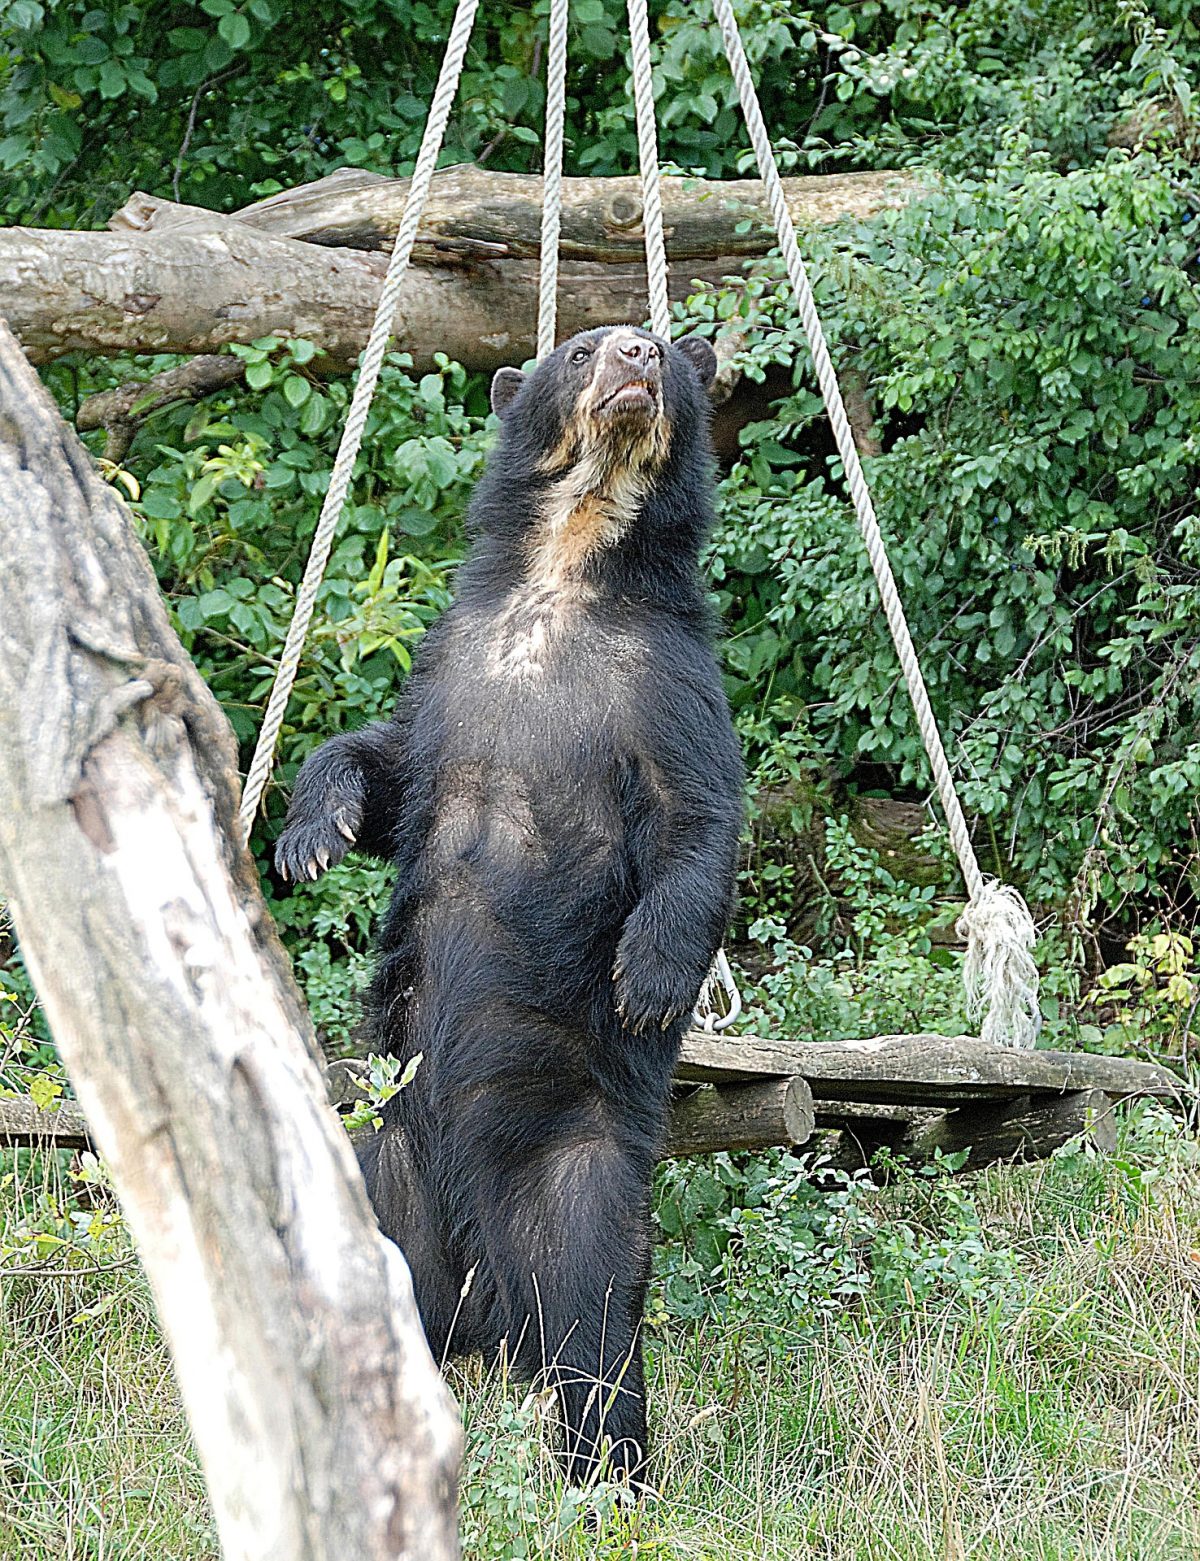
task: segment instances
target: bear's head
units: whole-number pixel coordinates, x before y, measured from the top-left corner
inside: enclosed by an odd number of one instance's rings
[[[636,531],[649,543],[652,535],[692,548],[710,521],[712,475],[707,392],[718,365],[711,343],[695,335],[670,343],[637,326],[616,326],[581,332],[560,346],[530,373],[503,367],[494,377],[490,400],[503,428],[473,515],[486,531],[521,532],[539,558],[539,571],[553,557],[555,578],[577,574]]]
[[[710,342],[692,335],[670,344],[639,327],[619,326],[581,332],[557,348],[529,376],[515,368],[500,368],[493,380],[490,404],[504,424],[514,420],[526,448],[539,445],[537,463],[542,470],[562,472],[583,459],[607,468],[639,468],[663,463],[676,436],[688,440],[705,417],[705,394],[714,377],[718,363]]]

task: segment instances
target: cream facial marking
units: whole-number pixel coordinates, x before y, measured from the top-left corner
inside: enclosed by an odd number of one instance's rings
[[[586,576],[587,562],[622,539],[636,520],[653,472],[667,458],[671,430],[663,412],[661,378],[657,366],[643,378],[630,371],[629,346],[654,347],[645,338],[614,330],[595,352],[591,378],[557,447],[542,461],[543,472],[559,474],[546,492],[532,538],[523,585],[500,620],[489,656],[490,675],[532,681],[542,678],[552,644],[594,594]]]

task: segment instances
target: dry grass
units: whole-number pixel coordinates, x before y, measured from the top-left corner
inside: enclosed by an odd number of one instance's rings
[[[880,1307],[868,1296],[801,1328],[738,1306],[738,1263],[727,1268],[728,1303],[719,1322],[658,1325],[651,1342],[660,1499],[633,1517],[616,1517],[597,1535],[576,1523],[559,1487],[539,1404],[472,1367],[455,1376],[469,1430],[463,1521],[467,1556],[485,1558],[655,1557],[655,1561],[805,1561],[821,1557],[914,1561],[1001,1557],[1048,1561],[1194,1557],[1200,1552],[1200,1193],[1192,1145],[1163,1137],[1106,1165],[1076,1157],[1026,1171],[993,1172],[974,1191],[989,1244],[1017,1254],[1021,1285],[984,1301],[940,1291],[918,1303]],[[114,1232],[101,1261],[122,1264],[84,1277],[31,1277],[12,1253],[21,1229],[46,1216],[58,1193],[51,1174],[21,1156],[21,1178],[0,1192],[0,1238],[10,1255],[0,1314],[0,1555],[31,1561],[215,1556],[203,1491],[141,1276]],[[914,1218],[914,1188],[865,1195],[880,1229]]]

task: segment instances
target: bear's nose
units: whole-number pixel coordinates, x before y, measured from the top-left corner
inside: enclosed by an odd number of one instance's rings
[[[659,357],[659,348],[656,344],[637,337],[621,338],[616,344],[617,350],[621,356],[633,362],[651,362]]]

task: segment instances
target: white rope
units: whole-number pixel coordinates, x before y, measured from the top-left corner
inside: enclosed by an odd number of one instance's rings
[[[972,1015],[983,1015],[981,1034],[985,1041],[1019,1047],[1033,1046],[1040,1027],[1036,967],[1031,952],[1037,937],[1031,914],[1016,890],[984,878],[976,858],[910,634],[837,381],[730,0],[712,1],[776,228],[780,249],[797,302],[857,517],[922,736],[970,902],[958,928],[969,944],[963,974]]]
[[[562,201],[562,180],[566,87],[567,35],[569,0],[552,0],[549,24],[546,115],[539,281],[539,304],[537,338],[537,358],[544,358],[554,350],[556,338],[557,295]]]
[[[391,334],[404,275],[408,266],[454,100],[479,0],[459,0],[397,235],[332,472],[257,744],[246,780],[240,814],[244,835],[247,841],[272,769],[275,748],[299,665],[318,592],[350,486],[368,413]]]
[[[664,341],[670,341],[670,308],[659,168],[647,7],[646,0],[627,0],[631,47],[631,69],[634,91],[642,202],[642,217],[646,257],[650,322],[652,331]],[[724,950],[719,948],[697,1000],[694,1019],[699,1026],[708,1032],[725,1030],[735,1022],[742,1010],[741,996]]]
[[[631,42],[631,54],[643,206],[642,216],[647,264],[650,321],[652,331],[664,340],[670,341],[670,311],[668,295],[668,275],[663,226],[647,8],[646,0],[627,0]]]

